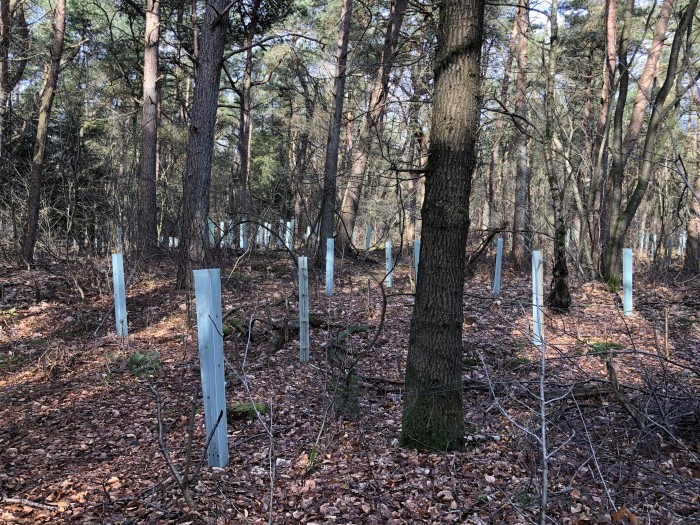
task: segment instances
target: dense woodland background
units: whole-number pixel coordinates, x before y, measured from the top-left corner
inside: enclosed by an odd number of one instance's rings
[[[700,162],[697,0],[488,3],[477,0],[312,3],[275,0],[141,1],[0,0],[0,466],[0,521],[25,522],[367,523],[696,523],[698,519],[700,410],[699,384]],[[206,441],[199,400],[191,269],[222,267],[227,400],[255,408],[228,421],[232,463],[224,470],[195,467]],[[123,248],[126,259],[130,337],[113,337],[109,254]],[[296,255],[310,258],[311,365],[299,366]],[[545,346],[531,344],[531,251],[542,250],[545,263]],[[622,316],[619,295],[622,247],[635,250],[634,315]],[[321,277],[328,238],[336,239],[336,292],[324,296]],[[507,241],[502,296],[492,294],[494,238]],[[390,288],[384,264],[384,242],[394,242],[394,283]],[[419,279],[415,272],[413,239],[422,239]],[[365,255],[365,234],[371,226],[370,251]]]
[[[182,192],[187,183],[188,129],[212,101],[193,107],[195,66],[198,54],[212,50],[195,44],[205,8],[197,2],[34,2],[3,0],[0,29],[2,164],[0,220],[5,258],[19,251],[30,262],[37,242],[41,257],[66,257],[75,251],[104,253],[114,246],[120,225],[132,250],[140,234],[148,250],[181,235],[186,201],[199,198],[216,224],[231,219],[231,229],[249,220],[248,236],[253,240],[259,224],[295,220],[296,238],[301,242],[309,225],[315,233],[319,221],[325,174],[335,177],[338,240],[363,247],[366,225],[374,226],[373,244],[389,236],[407,243],[419,235],[425,163],[430,136],[432,66],[435,38],[435,6],[418,2],[356,4],[349,18],[347,63],[339,122],[333,118],[340,3],[241,1],[228,6],[229,29],[224,34],[209,192]],[[524,0],[518,5],[487,5],[481,65],[481,118],[477,164],[471,177],[470,246],[474,247],[494,228],[505,229],[516,267],[526,267],[530,247],[556,253],[554,240],[567,235],[566,258],[578,277],[617,278],[620,246],[646,248],[655,262],[666,263],[677,257],[680,237],[687,230],[686,270],[698,272],[698,135],[694,3],[570,2],[529,6]],[[337,164],[328,166],[327,144],[334,128],[339,132]],[[656,243],[640,242],[641,236],[656,235]]]

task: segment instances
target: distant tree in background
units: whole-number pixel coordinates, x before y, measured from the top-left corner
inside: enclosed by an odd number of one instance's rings
[[[343,196],[337,232],[339,248],[344,251],[352,245],[352,239],[359,206],[360,198],[364,184],[368,163],[375,140],[381,133],[381,122],[385,109],[388,87],[389,75],[394,64],[401,29],[406,9],[408,4],[408,0],[396,0],[391,2],[391,6],[384,41],[382,52],[374,73],[374,77],[368,104],[360,129],[356,149],[352,158],[351,172]]]
[[[43,174],[45,162],[49,124],[61,66],[61,61],[63,54],[66,23],[66,5],[65,0],[58,0],[54,12],[54,32],[53,43],[49,60],[45,67],[44,82],[40,99],[37,125],[29,179],[28,211],[25,224],[22,251],[22,257],[28,263],[33,262],[34,250],[38,235],[39,219]]]
[[[529,0],[519,0],[516,10],[517,40],[517,60],[518,68],[516,78],[514,109],[514,124],[515,128],[514,155],[516,160],[515,178],[514,216],[512,225],[513,233],[513,241],[511,253],[513,268],[517,271],[522,271],[529,268],[529,251],[531,247],[530,224],[530,188],[531,182],[530,161],[528,149],[527,110],[528,49],[529,48],[528,35],[530,27],[529,16]]]
[[[343,0],[337,40],[336,62],[333,85],[331,117],[329,124],[323,173],[323,190],[321,206],[320,245],[316,255],[315,263],[320,269],[325,264],[326,250],[326,240],[334,237],[336,220],[336,185],[338,166],[338,156],[340,145],[340,138],[347,71],[348,47],[351,20],[353,9],[353,0]]]
[[[157,198],[156,185],[158,164],[157,159],[159,91],[158,87],[159,67],[160,0],[146,0],[145,23],[145,32],[144,39],[145,43],[143,73],[143,100],[141,130],[140,167],[139,182],[139,248],[146,254],[152,253],[158,244],[157,233]]]

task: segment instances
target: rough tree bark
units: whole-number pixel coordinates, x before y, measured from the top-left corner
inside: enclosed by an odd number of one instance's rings
[[[192,115],[189,124],[186,171],[183,176],[182,213],[180,248],[177,281],[179,288],[190,288],[193,280],[192,269],[207,267],[210,263],[210,254],[208,244],[208,222],[212,159],[214,143],[214,131],[218,104],[219,84],[222,67],[223,54],[228,24],[228,9],[231,5],[228,0],[208,0],[206,7],[198,45],[198,56],[196,72]]]
[[[484,0],[446,0],[441,3],[438,30],[438,46],[435,58],[435,84],[429,158],[427,167],[420,261],[421,277],[417,283],[416,300],[411,322],[408,359],[406,367],[401,444],[412,448],[446,450],[462,447],[464,432],[462,358],[463,297],[466,241],[469,224],[469,198],[472,174],[475,163],[475,141],[479,123],[478,97],[480,89],[479,65],[483,31]]]
[[[336,61],[332,99],[332,105],[331,118],[329,126],[324,167],[324,181],[321,208],[321,221],[319,245],[314,264],[319,268],[324,268],[326,252],[325,245],[326,239],[334,237],[336,206],[336,183],[338,167],[338,157],[343,109],[343,101],[345,89],[350,22],[353,8],[353,0],[343,0],[337,44]]]
[[[407,5],[409,0],[392,0],[381,58],[374,75],[374,81],[366,114],[359,132],[358,143],[351,168],[351,172],[342,201],[339,224],[337,230],[337,238],[339,247],[344,251],[352,247],[352,238],[358,211],[360,197],[366,176],[366,171],[374,137],[380,135],[380,125],[387,93],[389,74],[395,58],[399,35]]]
[[[530,173],[528,147],[528,136],[525,129],[527,77],[529,16],[529,0],[518,0],[518,5],[516,9],[516,21],[518,25],[518,71],[516,79],[515,108],[515,139],[516,171],[513,228],[512,263],[514,271],[523,271],[529,268],[529,259],[528,252],[530,248],[529,229],[529,209]]]
[[[65,0],[58,0],[54,13],[54,35],[50,61],[46,64],[44,74],[44,84],[41,93],[36,133],[31,164],[29,183],[28,210],[25,224],[22,251],[22,256],[25,262],[29,263],[33,262],[34,250],[38,235],[38,229],[42,182],[49,122],[59,74],[64,45],[64,38],[66,22],[65,7]]]
[[[617,65],[617,19],[616,0],[605,0],[605,25],[606,39],[599,113],[591,150],[592,166],[588,197],[586,207],[588,214],[590,238],[593,259],[598,261],[601,250],[601,211],[605,198],[605,186],[607,178],[607,153],[610,113],[614,91],[614,82]]]
[[[554,222],[554,252],[553,285],[547,299],[548,305],[560,309],[568,309],[571,304],[571,298],[568,282],[568,272],[566,248],[566,237],[567,229],[564,213],[564,191],[565,185],[560,180],[555,160],[557,156],[557,148],[554,134],[555,116],[555,81],[558,52],[558,0],[552,0],[550,18],[550,38],[548,59],[545,65],[547,71],[544,106],[545,118],[545,162],[552,203]]]
[[[158,58],[159,48],[160,0],[146,0],[146,11],[143,87],[142,129],[140,159],[139,198],[138,247],[145,256],[151,253],[157,248],[157,199],[156,190],[157,168],[158,103],[159,93],[157,84],[159,72]]]

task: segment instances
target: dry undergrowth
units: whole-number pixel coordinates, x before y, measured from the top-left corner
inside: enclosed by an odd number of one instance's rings
[[[57,265],[49,270],[0,269],[3,290],[0,318],[0,498],[0,522],[15,523],[374,523],[527,523],[538,520],[542,466],[538,444],[525,432],[539,429],[539,352],[528,343],[529,281],[506,273],[499,299],[490,296],[489,268],[482,268],[465,286],[465,416],[469,431],[464,452],[424,453],[397,448],[401,416],[401,390],[412,304],[409,260],[400,263],[385,301],[375,279],[368,290],[368,274],[380,279],[383,263],[340,260],[332,299],[323,295],[323,275],[311,273],[311,364],[299,366],[296,322],[296,270],[291,259],[281,254],[257,254],[241,259],[233,273],[231,258],[223,262],[223,308],[233,327],[225,342],[229,403],[264,402],[270,413],[229,422],[230,464],[224,469],[204,469],[191,488],[196,508],[188,508],[159,450],[155,400],[148,387],[153,386],[161,395],[164,441],[174,464],[181,472],[185,463],[192,387],[199,379],[196,330],[190,326],[191,297],[173,290],[174,268],[169,258],[140,264],[127,288],[130,339],[122,342],[114,336],[106,261],[86,263],[82,275]],[[700,521],[700,406],[698,402],[700,359],[700,283],[668,277],[662,284],[637,279],[634,316],[623,318],[617,297],[597,282],[575,287],[570,313],[546,312],[547,364],[546,384],[549,493],[548,512],[554,523],[692,523]],[[205,439],[201,407],[194,416],[193,462],[199,461]],[[136,375],[128,363],[136,353],[160,359],[150,373]],[[351,332],[340,346],[332,344],[348,326],[369,326],[369,331]],[[254,317],[249,345],[245,329]]]

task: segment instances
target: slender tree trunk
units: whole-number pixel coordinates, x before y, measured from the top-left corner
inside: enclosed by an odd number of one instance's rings
[[[435,84],[431,135],[423,217],[420,273],[411,323],[408,358],[406,367],[401,444],[412,448],[447,450],[461,447],[464,434],[462,359],[463,298],[467,235],[469,224],[469,199],[472,172],[475,165],[475,143],[479,122],[478,98],[480,91],[479,64],[483,32],[484,0],[446,0],[441,3],[438,30],[438,46],[435,59]]]
[[[424,169],[427,162],[426,138],[423,129],[423,124],[419,116],[423,98],[427,93],[425,86],[428,82],[423,82],[421,76],[421,68],[416,64],[411,70],[411,85],[412,89],[410,107],[411,120],[409,123],[411,131],[410,152],[410,159],[407,165],[413,167],[417,158],[419,169]],[[410,174],[408,182],[408,202],[409,224],[407,234],[407,239],[410,243],[419,234],[418,221],[418,212],[422,204],[419,195],[424,186],[420,174]]]
[[[140,195],[139,212],[139,248],[145,254],[151,254],[158,245],[157,232],[157,197],[156,190],[157,168],[157,148],[159,91],[157,86],[159,73],[158,58],[159,46],[160,0],[146,0],[146,15],[143,90],[142,127],[139,190]]]
[[[495,207],[496,167],[505,160],[501,158],[501,143],[503,135],[504,123],[503,116],[499,114],[496,118],[495,128],[493,142],[486,179],[487,189],[487,195],[486,206],[489,219],[488,228],[496,227],[495,212]],[[508,107],[508,94],[512,69],[512,65],[519,33],[518,26],[519,21],[516,15],[513,25],[513,28],[509,44],[508,56],[504,68],[504,75],[501,82],[500,97],[500,104],[504,107]]]
[[[28,51],[30,43],[29,32],[24,12],[24,4],[7,0],[0,0],[0,187],[8,189],[10,209],[15,209],[13,201],[15,178],[12,174],[12,162],[13,148],[12,144],[11,110],[12,104],[11,93],[23,76],[27,62]],[[12,234],[13,245],[18,242],[17,214],[12,212]],[[11,34],[13,30],[15,43],[19,40],[19,45],[12,53],[12,61],[9,60],[12,46]],[[11,66],[14,65],[14,72]]]
[[[601,101],[591,155],[593,168],[592,168],[587,205],[590,214],[589,221],[590,221],[592,258],[598,262],[602,247],[604,234],[601,222],[602,209],[607,197],[605,191],[608,177],[607,156],[610,111],[612,106],[614,79],[617,66],[617,21],[616,0],[605,0],[605,23],[606,37],[605,58],[603,66]]]
[[[207,267],[211,262],[208,244],[208,223],[212,159],[214,143],[214,131],[218,104],[219,84],[221,73],[224,47],[228,25],[228,0],[208,0],[201,31],[195,82],[193,106],[197,110],[192,112],[188,135],[186,171],[183,175],[183,184],[180,250],[177,281],[179,288],[190,288],[193,280],[192,269]]]
[[[623,165],[627,164],[630,156],[635,147],[640,136],[645,113],[651,98],[651,90],[652,82],[656,74],[657,68],[667,34],[669,19],[674,10],[675,0],[664,0],[655,26],[653,38],[643,70],[638,82],[638,89],[634,99],[633,106],[626,135],[622,144]]]
[[[684,270],[694,275],[700,274],[700,111],[698,111],[698,116],[696,119],[695,142],[695,175],[694,194],[689,194],[690,210],[690,215],[687,228],[687,236],[685,257],[683,266]],[[694,88],[696,108],[700,108],[700,101],[697,96],[697,90]]]
[[[408,204],[407,208],[408,216],[408,221],[405,235],[407,243],[411,243],[416,237],[416,220],[417,216],[416,203],[416,190],[415,177],[410,176],[407,181],[407,190]],[[407,149],[406,162],[406,166],[412,166],[414,161],[416,148],[416,139],[415,133],[411,135]]]
[[[64,47],[64,37],[66,21],[65,14],[65,0],[58,0],[54,14],[54,37],[50,61],[45,67],[44,84],[40,100],[37,128],[30,171],[27,219],[25,223],[22,256],[27,263],[33,262],[34,250],[38,235],[39,213],[40,209],[42,182],[49,122],[60,69],[60,65]]]
[[[0,0],[0,159],[5,160],[6,158],[4,150],[8,142],[5,138],[10,94],[22,77],[27,63],[27,53],[30,42],[29,34],[24,12],[24,5],[15,1],[5,0]],[[14,28],[17,32],[16,38],[20,41],[19,53],[15,52],[10,61],[11,43],[11,34]],[[15,65],[14,71],[10,68],[11,64]]]
[[[556,67],[558,56],[558,0],[552,0],[550,18],[550,40],[548,58],[545,65],[547,73],[544,105],[545,117],[545,161],[552,202],[554,221],[554,252],[553,285],[547,300],[550,306],[560,309],[568,309],[571,303],[571,296],[569,291],[566,246],[567,227],[564,214],[564,193],[555,161],[557,152],[554,130],[555,120],[555,85]]]
[[[253,58],[253,41],[257,30],[261,0],[254,0],[250,15],[250,20],[247,27],[245,44],[247,48],[246,55],[242,89],[240,91],[240,107],[238,155],[240,160],[237,197],[237,211],[239,215],[239,220],[245,220],[249,214],[249,199],[250,157],[252,138],[252,125],[251,102]]]
[[[373,88],[371,93],[366,115],[360,130],[356,150],[352,164],[351,172],[341,205],[340,221],[337,230],[338,243],[343,252],[352,246],[352,237],[359,207],[359,202],[366,175],[367,166],[375,136],[379,137],[381,127],[380,122],[384,111],[384,107],[387,94],[389,74],[394,62],[398,40],[408,0],[393,0],[391,6],[381,59],[375,73]]]
[[[0,157],[4,162],[4,130],[5,126],[7,101],[10,93],[9,85],[9,63],[10,35],[12,27],[11,23],[12,19],[10,11],[10,0],[0,0]]]
[[[325,245],[326,239],[333,238],[335,227],[336,203],[336,183],[338,167],[338,157],[343,110],[343,101],[345,89],[350,22],[353,8],[353,0],[343,0],[337,44],[336,59],[336,65],[334,77],[331,118],[329,126],[324,167],[320,238],[320,242],[315,261],[317,268],[324,267],[326,254]]]
[[[302,89],[305,108],[305,125],[299,134],[297,150],[295,154],[294,171],[294,182],[295,200],[294,213],[296,221],[295,226],[297,230],[297,237],[300,238],[303,234],[303,229],[302,212],[305,206],[304,202],[304,198],[307,193],[304,188],[306,173],[308,148],[309,144],[309,132],[312,122],[315,109],[314,98],[311,96],[305,74],[300,67],[297,67],[296,75]]]
[[[529,0],[519,0],[516,12],[516,19],[518,26],[518,71],[516,79],[515,111],[515,143],[514,147],[516,156],[516,182],[514,208],[512,257],[513,270],[523,271],[529,267],[529,259],[528,252],[530,248],[529,221],[529,208],[530,176],[528,145],[528,136],[525,131],[526,102],[527,78],[529,15]]]
[[[594,73],[593,60],[594,55],[591,49],[588,58],[586,81],[585,100],[582,115],[583,144],[582,151],[587,153],[579,160],[579,170],[584,176],[576,180],[573,185],[574,202],[578,218],[578,240],[576,248],[576,264],[580,270],[580,277],[584,279],[592,278],[596,275],[592,257],[591,245],[592,239],[592,210],[588,208],[588,202],[581,196],[586,194],[586,189],[590,187],[593,176],[593,165],[591,156],[594,133],[591,115]],[[585,259],[587,272],[582,271],[581,258]]]

